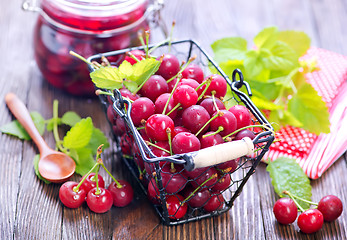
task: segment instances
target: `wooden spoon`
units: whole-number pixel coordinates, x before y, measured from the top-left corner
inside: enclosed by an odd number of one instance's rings
[[[56,183],[60,183],[65,181],[70,178],[73,174],[76,166],[74,160],[67,155],[61,152],[56,151],[50,148],[41,136],[38,131],[32,119],[28,110],[24,104],[16,95],[12,93],[8,93],[5,97],[5,101],[8,107],[13,114],[22,125],[31,137],[37,146],[40,153],[40,157],[38,167],[39,172],[41,176],[49,181]]]

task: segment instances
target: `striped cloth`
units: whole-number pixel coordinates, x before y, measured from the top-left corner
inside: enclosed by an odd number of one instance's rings
[[[281,156],[295,158],[310,179],[318,179],[347,149],[347,61],[347,57],[319,48],[311,48],[302,59],[316,59],[319,70],[306,75],[307,81],[316,89],[318,93],[327,104],[330,114],[330,134],[320,134],[319,136],[299,128],[289,126],[281,128],[275,135],[282,140],[272,144],[269,151],[265,154],[264,159],[274,160]]]

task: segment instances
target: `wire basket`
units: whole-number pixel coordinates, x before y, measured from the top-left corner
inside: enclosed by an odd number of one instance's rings
[[[157,157],[134,125],[130,116],[132,105],[130,101],[122,96],[119,90],[113,90],[113,96],[100,95],[99,97],[106,113],[110,106],[117,114],[116,121],[110,121],[117,145],[117,151],[152,203],[162,221],[166,225],[175,225],[198,220],[209,217],[216,216],[228,211],[232,206],[234,201],[241,192],[248,179],[255,171],[256,167],[274,139],[273,128],[253,103],[248,96],[251,95],[251,90],[247,82],[243,78],[241,71],[237,69],[233,72],[232,81],[227,76],[195,41],[191,40],[174,41],[170,44],[162,44],[153,51],[152,55],[157,56],[168,52],[169,45],[171,51],[179,60],[187,62],[190,57],[196,56],[194,63],[198,64],[203,70],[205,75],[212,73],[217,73],[224,77],[233,95],[233,99],[239,104],[246,106],[251,113],[254,124],[266,126],[266,128],[251,128],[256,136],[253,140],[242,140],[228,142],[194,152],[161,157]],[[144,49],[143,46],[99,54],[92,56],[87,60],[100,62],[102,56],[113,60],[112,64],[117,65],[124,59],[125,53],[137,49]],[[213,187],[218,183],[225,181],[226,178],[229,186],[221,191],[212,191]],[[234,166],[227,171],[221,171],[217,168],[224,162],[232,163]],[[173,174],[167,172],[168,166],[176,168]],[[177,211],[172,214],[172,204],[176,204]],[[211,209],[211,202],[218,206]],[[195,203],[192,199],[198,200],[198,204]],[[89,66],[90,72],[94,69]],[[186,182],[181,185],[182,179]],[[245,93],[240,89],[244,87]],[[178,214],[185,212],[183,216]],[[251,147],[252,153],[248,152]],[[211,172],[216,174],[212,177]]]

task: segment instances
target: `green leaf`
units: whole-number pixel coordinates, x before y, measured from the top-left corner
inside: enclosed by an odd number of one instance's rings
[[[87,146],[87,148],[88,148],[92,150],[93,155],[95,155],[97,151],[97,148],[102,144],[104,144],[103,148],[105,149],[109,147],[110,145],[107,138],[101,130],[97,128],[93,128],[93,130],[91,138]]]
[[[17,137],[20,139],[27,140],[31,140],[31,138],[28,134],[24,128],[18,121],[19,120],[14,120],[0,127],[0,131],[3,133]],[[41,136],[43,134],[45,130],[45,121],[41,114],[37,112],[31,112],[30,114],[33,121]]]
[[[123,74],[124,78],[129,78],[132,74],[133,76],[133,71],[134,71],[132,66],[130,62],[126,61],[123,61],[119,66],[118,68],[121,73]]]
[[[244,67],[246,71],[245,76],[250,77],[248,78],[253,78],[255,77],[263,71],[264,67],[263,63],[263,59],[259,56],[259,52],[254,50],[249,50],[246,55],[246,57],[244,61]]]
[[[55,119],[53,118],[47,120],[47,125],[46,127],[47,131],[53,131],[54,125],[54,123]],[[57,123],[58,127],[61,123],[61,118],[56,118]]]
[[[61,123],[65,124],[72,127],[73,126],[81,120],[81,118],[77,113],[72,111],[69,111],[65,113],[64,114],[61,119]]]
[[[134,81],[139,85],[148,80],[150,76],[151,76],[158,70],[161,63],[161,62],[153,58],[146,58],[148,59],[144,59],[139,62],[135,63],[133,66],[133,71],[132,75],[128,77],[128,80],[130,80]]]
[[[265,98],[260,97],[256,96],[252,96],[252,98],[251,98],[254,104],[260,109],[272,110],[283,109],[283,106],[279,105],[276,104],[271,101],[270,101]]]
[[[330,129],[329,114],[328,109],[325,103],[314,88],[308,83],[301,85],[297,92],[297,93],[292,96],[288,103],[288,109],[299,121],[303,123],[303,128],[311,132],[316,134],[325,133],[329,133]]]
[[[121,88],[124,76],[125,75],[121,72],[120,72],[118,68],[114,67],[102,67],[90,73],[90,76],[93,82],[96,86],[100,88],[112,90]]]
[[[92,150],[88,148],[81,148],[79,149],[71,149],[70,152],[70,156],[74,159],[76,163],[76,167],[75,172],[76,173],[82,176],[86,174],[95,164],[96,163],[94,159],[93,160]]]
[[[132,81],[129,81],[127,80],[123,82],[124,86],[128,89],[129,89],[130,92],[135,92],[139,86],[138,85],[136,82]]]
[[[68,149],[76,149],[85,147],[89,142],[91,138],[93,131],[94,127],[92,121],[93,120],[89,117],[84,119],[83,119],[72,127],[66,134],[63,140],[63,146]]]
[[[276,193],[281,197],[289,197],[283,193],[284,190],[288,191],[293,194],[306,200],[311,201],[311,195],[312,197],[310,181],[307,176],[302,169],[298,163],[293,159],[282,157],[269,163],[266,169],[269,173],[272,181],[271,182],[273,186]],[[307,209],[311,206],[308,203],[298,200],[298,203],[305,209]]]
[[[214,58],[218,63],[225,62],[229,60],[241,60],[245,58],[245,54],[247,50],[247,41],[244,39],[240,37],[228,37],[230,38],[226,38],[220,39],[214,42],[211,46],[215,56]]]
[[[271,70],[285,70],[288,72],[294,68],[295,67],[299,65],[298,59],[296,54],[294,50],[287,45],[286,43],[282,42],[276,42],[272,48],[271,51],[272,55],[268,57],[263,59],[263,60],[265,67]]]
[[[277,27],[269,27],[264,29],[260,32],[254,37],[253,41],[255,45],[258,49],[263,48],[271,49],[274,45],[276,42],[278,38],[278,31]]]
[[[50,184],[51,182],[42,177],[40,173],[39,174],[38,165],[40,157],[40,155],[38,154],[36,155],[35,156],[33,160],[33,162],[35,173],[39,179],[43,181],[47,184]]]
[[[278,36],[278,40],[284,42],[290,46],[296,53],[298,57],[304,55],[309,48],[311,43],[311,41],[309,37],[306,33],[298,31],[281,31]]]

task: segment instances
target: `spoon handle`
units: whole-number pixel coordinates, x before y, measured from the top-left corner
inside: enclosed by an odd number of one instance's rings
[[[36,127],[32,119],[28,110],[22,101],[13,93],[8,93],[5,97],[5,101],[8,107],[13,114],[16,118],[21,124],[33,140],[37,146],[41,154],[49,148],[47,144],[41,136]]]

